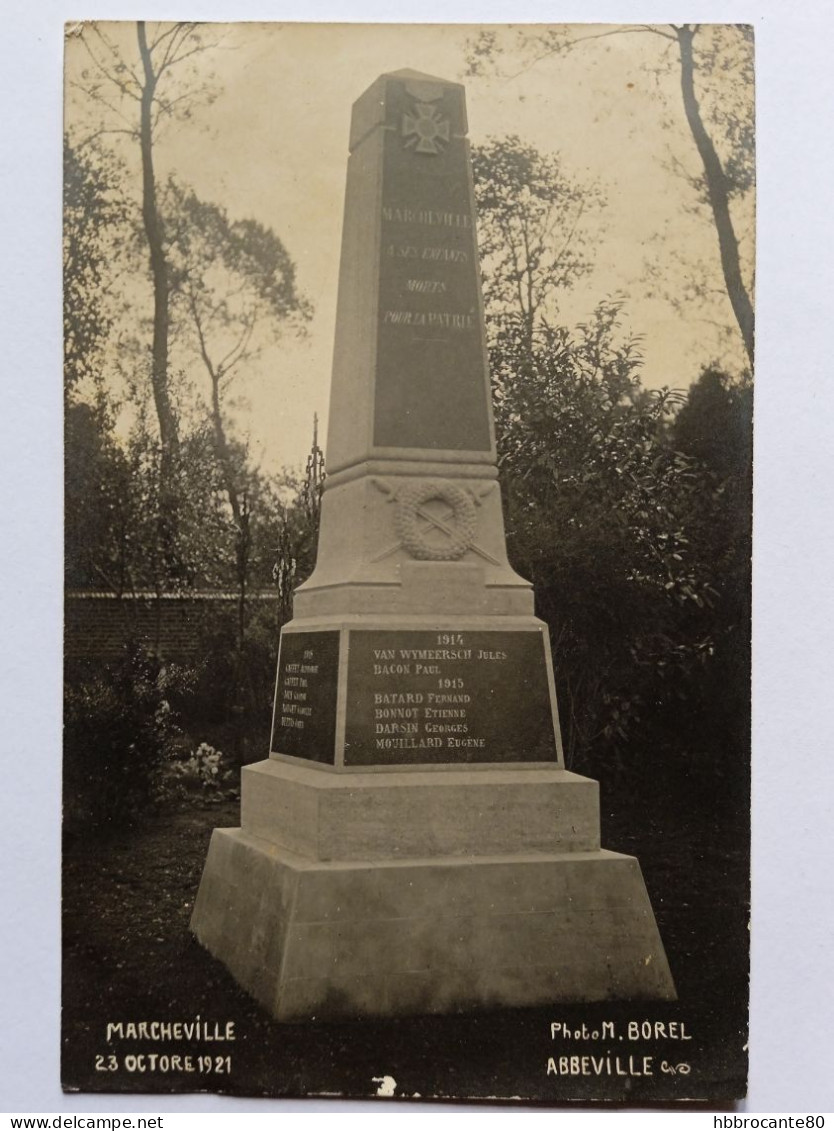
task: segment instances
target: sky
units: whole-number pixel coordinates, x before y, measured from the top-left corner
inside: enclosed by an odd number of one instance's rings
[[[200,197],[222,204],[233,218],[254,218],[275,231],[296,263],[299,286],[315,312],[304,341],[288,334],[235,380],[232,405],[237,436],[248,439],[254,460],[268,471],[302,464],[309,450],[314,412],[326,434],[349,123],[352,102],[382,73],[406,67],[465,83],[472,144],[514,133],[546,154],[558,152],[568,174],[600,186],[608,202],[594,235],[595,269],[561,302],[560,317],[569,326],[587,317],[601,298],[616,293],[626,296],[626,327],[642,337],[644,386],[686,389],[705,364],[717,359],[736,372],[743,368],[744,356],[721,279],[715,230],[708,218],[693,214],[694,194],[679,170],[698,173],[698,157],[682,111],[677,68],[660,66],[667,42],[652,34],[604,35],[563,56],[529,65],[516,49],[515,29],[496,26],[503,70],[499,76],[465,78],[466,48],[478,28],[469,25],[316,25],[251,23],[219,24],[210,30],[216,46],[194,58],[195,67],[217,94],[210,105],[196,106],[189,121],[169,124],[156,140],[155,159],[159,183],[170,174],[191,185]],[[66,36],[67,123],[71,130],[109,122],[99,107],[71,84],[90,63],[77,36]],[[704,261],[715,298],[705,310],[690,304],[679,312],[646,281],[646,261],[655,261],[669,291],[683,291],[688,265]],[[101,25],[131,65],[138,61],[133,23]],[[115,134],[112,140],[126,160],[139,192],[138,146]],[[198,390],[206,384],[198,359],[179,359]],[[750,229],[753,215],[738,214],[739,229]],[[137,306],[149,306],[149,295],[137,292]],[[594,35],[612,29],[597,24]]]

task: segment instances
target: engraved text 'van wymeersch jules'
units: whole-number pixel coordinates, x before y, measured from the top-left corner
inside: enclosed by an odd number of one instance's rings
[[[353,107],[327,454],[328,468],[315,573],[295,593],[294,618],[282,631],[270,757],[243,770],[241,829],[215,829],[192,921],[198,938],[279,1021],[342,1015],[385,1015],[612,998],[675,998],[674,986],[637,860],[600,848],[598,784],[564,769],[547,627],[533,615],[533,589],[507,562],[485,345],[463,87],[407,70],[381,76]]]

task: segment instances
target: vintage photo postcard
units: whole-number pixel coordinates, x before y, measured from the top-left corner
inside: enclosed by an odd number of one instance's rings
[[[70,23],[65,32],[64,230],[65,618],[62,1085],[67,1092],[176,1093],[569,1103],[731,1102],[747,1093],[754,164],[753,29],[729,24],[450,26],[123,22]]]

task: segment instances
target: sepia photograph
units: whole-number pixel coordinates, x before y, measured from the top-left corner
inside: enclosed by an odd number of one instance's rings
[[[731,1104],[747,1095],[750,948],[751,628],[755,205],[754,34],[749,23],[421,24],[203,23],[90,20],[64,26],[63,221],[64,584],[61,1084],[66,1093],[174,1093],[540,1104]]]

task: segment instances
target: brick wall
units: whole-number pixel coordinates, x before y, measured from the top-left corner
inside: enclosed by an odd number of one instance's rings
[[[196,592],[188,595],[136,593],[119,597],[107,592],[71,591],[65,595],[65,651],[68,659],[112,659],[121,655],[126,640],[138,640],[167,659],[184,661],[197,656],[202,638],[216,624],[234,614],[238,599],[237,594],[213,591]],[[274,592],[252,593],[247,602],[278,602],[278,594]]]

